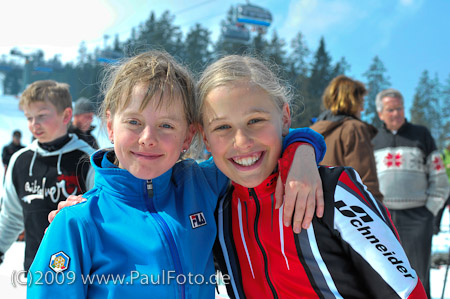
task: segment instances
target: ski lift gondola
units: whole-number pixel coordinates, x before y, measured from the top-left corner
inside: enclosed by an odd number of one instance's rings
[[[225,39],[232,41],[241,42],[248,42],[250,39],[250,33],[248,29],[245,26],[236,24],[228,24],[222,28],[222,33]]]
[[[100,57],[97,58],[97,61],[102,63],[111,64],[117,63],[122,57],[123,59],[123,53],[122,53],[118,51],[108,50],[105,50],[101,51]]]
[[[236,11],[236,21],[240,23],[251,24],[251,25],[267,27],[271,24],[272,20],[272,16],[269,10],[255,5],[249,4],[242,4],[237,6]]]

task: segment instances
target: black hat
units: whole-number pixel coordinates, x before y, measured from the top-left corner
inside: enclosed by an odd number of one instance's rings
[[[95,113],[95,108],[92,102],[86,98],[82,97],[76,101],[73,114],[76,115],[87,113]]]
[[[14,130],[13,133],[13,137],[20,138],[21,138],[22,135],[20,130]]]

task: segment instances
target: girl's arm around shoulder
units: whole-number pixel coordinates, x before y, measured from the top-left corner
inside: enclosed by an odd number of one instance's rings
[[[283,145],[283,155],[279,162],[279,174],[275,196],[276,200],[276,208],[280,208],[283,203],[283,221],[285,226],[290,226],[292,222],[294,232],[299,233],[302,228],[307,229],[310,224],[315,213],[318,217],[322,217],[324,208],[322,186],[316,163],[320,162],[325,154],[326,148],[323,136],[309,128],[301,128],[297,129],[291,129],[288,135],[284,138]]]
[[[315,152],[315,156],[317,164],[322,160],[326,152],[326,144],[322,135],[309,128],[298,128],[294,129],[290,129],[288,134],[283,140],[283,151],[290,145],[296,142],[304,142],[309,144],[314,147]]]
[[[80,211],[81,206],[86,203],[82,203],[79,205],[65,208],[56,216],[45,234],[27,277],[27,298],[86,298],[88,285],[85,282],[91,267],[91,260],[89,244],[91,244],[87,221]]]

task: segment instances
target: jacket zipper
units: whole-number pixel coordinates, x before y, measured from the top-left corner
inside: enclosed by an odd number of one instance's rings
[[[154,219],[158,223],[162,230],[164,234],[169,245],[169,247],[174,264],[176,277],[183,274],[182,266],[177,248],[172,233],[169,228],[168,225],[163,218],[159,215],[154,206],[153,197],[154,194],[153,189],[153,185],[152,180],[147,180],[147,194],[149,202],[149,210]],[[184,299],[185,297],[185,284],[178,284],[181,294],[181,298]]]
[[[254,230],[255,238],[262,254],[263,255],[265,276],[271,290],[274,298],[278,298],[278,296],[269,275],[268,266],[267,267],[268,262],[267,255],[263,248],[263,247],[258,234],[258,223],[260,211],[260,206],[256,193],[253,188],[249,188],[249,192],[255,203],[256,208],[256,212],[254,224]]]

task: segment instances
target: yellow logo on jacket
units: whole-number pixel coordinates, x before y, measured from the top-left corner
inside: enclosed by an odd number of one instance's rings
[[[49,267],[54,271],[57,273],[67,270],[70,261],[70,257],[63,252],[61,250],[60,252],[53,254],[50,259]]]

